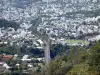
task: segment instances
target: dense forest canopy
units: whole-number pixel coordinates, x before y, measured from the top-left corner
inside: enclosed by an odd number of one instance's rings
[[[16,30],[19,28],[19,24],[13,21],[8,21],[4,19],[0,19],[0,28],[3,27],[8,28],[6,27],[11,27],[15,29]]]

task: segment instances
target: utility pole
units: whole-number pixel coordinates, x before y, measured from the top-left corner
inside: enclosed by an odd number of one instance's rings
[[[46,65],[50,63],[50,40],[48,34],[47,37],[48,38],[46,42],[44,43],[46,44],[45,49],[45,63]],[[47,7],[48,9],[49,0],[47,2]],[[48,15],[49,15],[49,14],[48,13]]]

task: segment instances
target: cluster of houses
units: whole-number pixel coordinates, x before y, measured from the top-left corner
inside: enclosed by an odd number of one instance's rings
[[[83,13],[86,12],[90,12],[95,10],[96,12],[100,7],[99,0],[63,0],[58,0],[60,1],[54,0],[50,0],[48,3],[47,0],[44,0],[37,2],[22,1],[16,2],[18,1],[14,1],[2,0],[0,4],[0,9],[2,9],[1,13],[0,14],[0,18],[2,18],[8,20],[12,20],[20,23],[20,28],[16,31],[15,32],[14,28],[10,28],[10,27],[6,29],[4,28],[0,28],[0,39],[4,39],[4,41],[1,41],[0,44],[6,44],[10,42],[10,46],[11,45],[14,45],[15,43],[20,46],[22,46],[22,44],[27,43],[29,48],[31,46],[42,49],[43,42],[39,40],[41,40],[31,33],[33,32],[28,29],[32,26],[32,25],[30,21],[34,18],[40,17],[42,21],[42,23],[41,21],[37,27],[37,31],[41,33],[45,32],[49,37],[50,39],[51,37],[53,41],[57,41],[56,43],[60,41],[55,39],[55,37],[66,37],[64,38],[66,41],[66,38],[74,37],[76,38],[79,36],[84,35],[90,33],[100,33],[100,24],[99,20],[100,18],[97,14],[97,17],[93,17],[85,16],[89,14],[87,14]],[[22,3],[21,2],[24,4],[23,6],[18,4]],[[87,40],[92,38],[88,38],[84,40]],[[5,40],[8,40],[9,42],[5,42]],[[90,13],[89,15],[94,15]],[[82,11],[84,11],[83,12],[79,12]],[[65,43],[64,40],[63,43]],[[62,40],[61,38],[60,40]],[[26,4],[26,7],[25,5]],[[39,44],[38,42],[39,41]]]
[[[27,44],[27,47],[33,47],[43,49],[43,44],[44,44],[42,40],[41,39],[41,38],[36,37],[33,33],[32,35],[32,31],[28,31],[27,29],[23,29],[19,28],[16,32],[13,28],[9,27],[7,28],[0,28],[0,35],[1,33],[0,38],[0,46],[4,45],[8,45],[12,46],[16,45],[21,47],[22,45]]]
[[[29,72],[27,70],[30,69],[33,71],[37,71],[35,70],[39,67],[37,66],[41,66],[42,67],[45,60],[44,61],[44,57],[42,58],[43,57],[39,58],[33,58],[32,56],[28,55],[18,56],[20,55],[14,54],[16,55],[11,55],[1,54],[0,57],[0,74],[1,72],[1,71],[5,73],[7,72],[11,72],[11,68],[18,67],[26,64],[27,68],[28,69],[25,71]],[[13,62],[13,61],[17,61],[12,64],[14,65],[9,64]],[[6,62],[11,61],[8,63]],[[24,69],[23,68],[23,70],[24,70]]]
[[[91,12],[89,15],[90,15],[90,16],[94,14],[90,11],[96,10],[94,11],[97,11],[99,8],[100,4],[97,4],[96,7],[94,7],[95,5],[98,1],[99,0],[88,1],[90,0],[74,0],[68,1],[70,0],[65,0],[61,1],[59,0],[57,3],[56,1],[49,3],[45,4],[41,4],[41,9],[40,14],[42,18],[42,23],[40,23],[40,24],[37,28],[37,30],[41,32],[41,30],[45,30],[42,32],[44,32],[49,35],[61,36],[65,35],[63,36],[69,37],[73,36],[75,37],[79,36],[83,34],[93,33],[97,32],[100,33],[100,23],[98,23],[97,18],[99,19],[98,15],[97,17],[90,18],[93,19],[92,22],[91,21],[89,18],[91,17],[85,16],[89,14],[85,14],[84,12]],[[86,23],[86,25],[83,24],[84,20]],[[96,23],[93,22],[96,20]],[[80,12],[81,11],[83,12]]]

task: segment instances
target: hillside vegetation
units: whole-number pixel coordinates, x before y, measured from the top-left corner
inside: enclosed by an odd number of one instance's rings
[[[8,21],[4,19],[0,19],[0,28],[3,27],[8,28],[6,27],[11,27],[15,29],[15,30],[19,28],[19,24],[17,24],[17,23],[12,21]]]
[[[57,55],[53,60],[51,60],[50,64],[41,69],[41,72],[35,74],[38,75],[100,75],[100,41],[99,41],[97,42],[90,47],[89,49],[81,47],[75,46],[70,47],[70,51],[68,53],[67,51],[67,55],[65,52]]]

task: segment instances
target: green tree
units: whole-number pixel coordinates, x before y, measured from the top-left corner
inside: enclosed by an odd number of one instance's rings
[[[68,61],[74,66],[77,64],[81,63],[85,61],[88,55],[87,50],[81,47],[76,46],[72,46],[71,48],[70,46],[70,50],[68,54]]]
[[[72,68],[71,64],[67,62],[67,55],[66,54],[62,55],[56,56],[56,58],[51,61],[49,65],[45,66],[44,69],[42,69],[41,75],[65,75],[67,71],[68,71]]]
[[[89,70],[96,71],[100,72],[100,41],[99,41],[96,43],[90,48],[89,53],[89,61],[88,59],[89,63],[88,61],[89,66]]]

